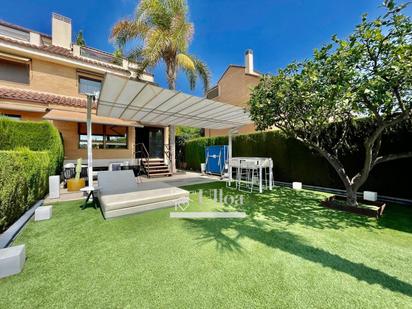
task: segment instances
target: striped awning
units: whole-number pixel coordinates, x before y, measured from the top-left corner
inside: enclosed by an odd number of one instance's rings
[[[108,73],[104,80],[97,104],[97,115],[140,122],[144,125],[159,125],[163,126],[176,125],[203,128],[220,129],[241,127],[252,122],[247,111],[242,108],[237,106],[191,95],[178,91],[169,90],[149,83],[134,80]]]

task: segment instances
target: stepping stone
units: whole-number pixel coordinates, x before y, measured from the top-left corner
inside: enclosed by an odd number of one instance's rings
[[[34,220],[36,221],[47,220],[51,218],[52,214],[52,206],[40,206],[42,207],[38,207],[35,211],[35,216]]]
[[[0,278],[8,277],[9,276],[20,273],[22,271],[25,261],[25,245],[21,245],[17,246],[0,249]]]

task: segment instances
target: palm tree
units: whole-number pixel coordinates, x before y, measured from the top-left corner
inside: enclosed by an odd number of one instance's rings
[[[210,74],[206,64],[196,57],[188,53],[188,47],[194,32],[194,25],[187,20],[188,6],[185,0],[141,0],[137,7],[134,19],[125,19],[118,22],[112,27],[111,37],[122,51],[128,42],[138,39],[141,43],[129,52],[128,59],[141,62],[140,73],[148,67],[153,67],[163,61],[166,66],[166,70],[168,85],[169,89],[175,89],[177,72],[180,69],[186,73],[192,90],[195,88],[198,76],[202,81],[204,90],[205,91],[209,88]]]

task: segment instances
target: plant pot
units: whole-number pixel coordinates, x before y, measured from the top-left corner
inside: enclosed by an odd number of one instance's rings
[[[67,180],[67,190],[71,192],[76,191],[80,191],[81,188],[85,187],[85,179],[83,178],[77,179],[73,178]]]

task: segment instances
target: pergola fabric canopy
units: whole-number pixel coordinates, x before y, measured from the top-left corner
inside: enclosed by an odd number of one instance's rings
[[[98,101],[97,108],[97,115],[114,118],[118,118],[135,121],[148,125],[179,125],[192,127],[216,129],[235,128],[251,123],[249,115],[243,108],[236,106],[171,90],[159,87],[152,84],[133,80],[108,73],[105,78]]]

